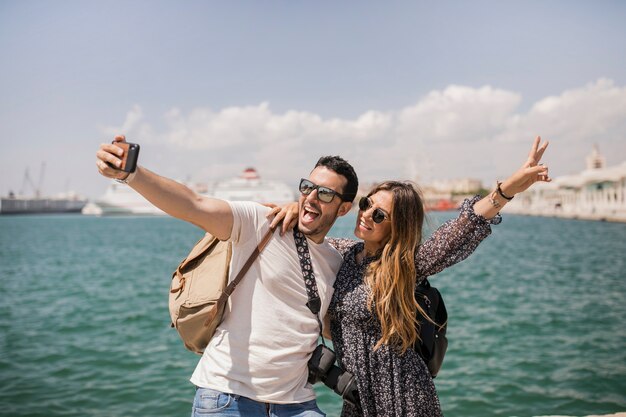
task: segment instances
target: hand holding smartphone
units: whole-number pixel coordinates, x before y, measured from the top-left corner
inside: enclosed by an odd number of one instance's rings
[[[120,157],[122,161],[121,167],[117,168],[125,172],[131,173],[135,172],[137,165],[138,157],[140,149],[140,145],[135,143],[113,141],[112,143],[124,150],[124,154]]]

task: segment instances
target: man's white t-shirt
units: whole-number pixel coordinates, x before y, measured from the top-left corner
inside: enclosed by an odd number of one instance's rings
[[[281,237],[277,231],[229,299],[223,320],[200,360],[191,378],[191,382],[197,386],[243,396],[257,401],[273,403],[299,403],[314,399],[315,395],[311,385],[307,383],[308,372],[307,363],[317,343],[320,329],[317,319],[306,305],[308,298],[292,232]],[[252,202],[229,202],[235,219],[230,239],[233,244],[230,279],[234,278],[269,228],[269,223],[265,216],[269,212],[268,208]],[[341,255],[325,241],[319,245],[307,239],[318,289],[322,304],[320,318],[324,317],[331,299],[334,281],[342,261]]]

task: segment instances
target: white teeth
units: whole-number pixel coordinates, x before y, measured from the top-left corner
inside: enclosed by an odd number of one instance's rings
[[[303,211],[303,215],[302,219],[307,222],[312,222],[320,216],[319,212],[315,210],[311,210],[311,208],[306,206],[305,206]]]

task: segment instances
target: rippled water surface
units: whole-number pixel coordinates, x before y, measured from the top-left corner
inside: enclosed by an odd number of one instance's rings
[[[76,216],[0,217],[0,416],[188,416],[194,389],[188,381],[198,357],[184,349],[169,325],[167,294],[171,272],[203,232],[171,218],[95,218]],[[441,374],[435,379],[445,416],[516,416],[600,414],[626,410],[626,225],[622,224],[507,216],[471,258],[431,279],[442,292],[449,312],[449,349]],[[337,397],[323,387],[317,388],[321,408],[333,417],[341,408]],[[334,236],[350,236],[355,217],[341,218],[333,231]],[[455,214],[437,214],[431,220],[435,226]]]

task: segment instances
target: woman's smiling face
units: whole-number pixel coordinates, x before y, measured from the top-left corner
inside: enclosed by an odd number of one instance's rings
[[[393,192],[386,190],[380,190],[369,197],[370,203],[370,207],[365,210],[359,210],[356,225],[354,232],[356,237],[365,241],[367,249],[379,250],[385,244],[390,237],[391,233],[391,224],[390,220],[393,207]],[[380,223],[375,223],[372,218],[372,215],[377,208],[382,210],[387,217]]]

